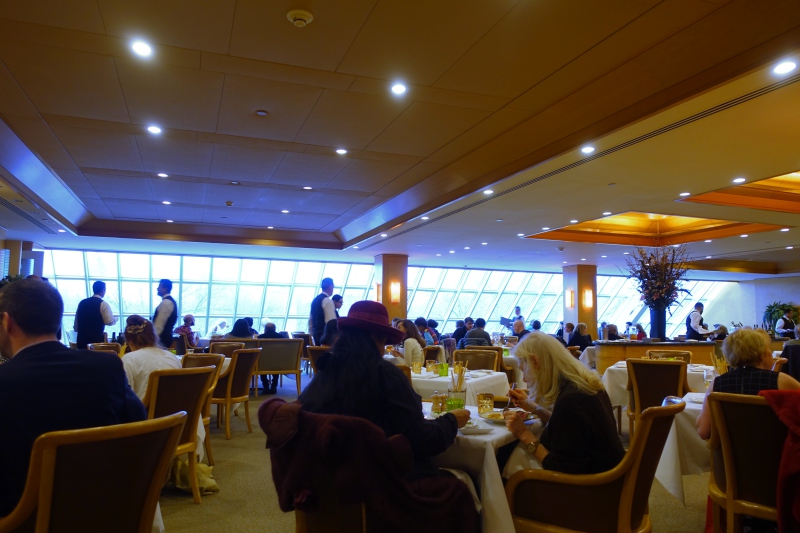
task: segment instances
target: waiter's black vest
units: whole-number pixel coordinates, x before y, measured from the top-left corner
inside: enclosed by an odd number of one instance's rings
[[[325,325],[325,315],[322,306],[322,302],[328,295],[324,293],[321,293],[312,300],[310,313],[312,325],[312,329],[311,333],[316,345],[318,345],[324,333]]]
[[[793,339],[796,337],[794,332],[795,324],[792,320],[784,316],[782,318],[784,322],[784,330],[791,330],[791,332],[780,334],[783,336]]]
[[[94,296],[80,301],[76,314],[76,318],[78,323],[77,344],[79,349],[86,349],[88,343],[100,343],[104,342],[104,330],[105,324],[100,309],[103,300]]]
[[[686,326],[687,330],[686,337],[688,339],[701,340],[705,340],[701,334],[691,327],[691,319],[692,313],[697,312],[693,310],[687,318],[686,321]],[[702,317],[701,319],[701,325],[702,323]]]
[[[177,321],[178,313],[177,304],[171,296],[166,296],[163,300],[170,300],[174,305],[172,312],[168,318],[160,335],[159,338],[164,348],[169,349],[172,343],[174,327]],[[158,315],[158,307],[152,321],[155,321]]]

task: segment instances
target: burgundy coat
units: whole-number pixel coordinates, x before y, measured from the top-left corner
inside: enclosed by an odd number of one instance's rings
[[[270,450],[273,481],[277,490],[280,509],[286,512],[298,509],[311,514],[320,508],[320,497],[325,497],[324,480],[332,475],[335,493],[343,505],[365,503],[368,531],[392,533],[396,532],[475,533],[479,532],[479,519],[467,486],[454,478],[432,477],[410,482],[403,477],[413,466],[413,453],[407,439],[399,434],[388,439],[379,427],[362,418],[328,414],[324,415],[302,411],[299,403],[286,404],[281,398],[273,398],[262,404],[258,412],[259,424],[267,436],[267,446]]]
[[[788,428],[780,463],[777,492],[777,504],[779,531],[784,532],[793,532],[800,531],[800,391],[776,390],[764,390],[758,394],[766,399],[778,417]]]

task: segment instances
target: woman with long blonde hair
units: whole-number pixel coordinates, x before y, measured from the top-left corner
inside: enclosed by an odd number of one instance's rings
[[[528,430],[517,412],[506,412],[506,425],[519,441],[531,460],[530,466],[574,474],[596,473],[610,470],[620,462],[625,452],[617,435],[612,407],[599,376],[586,368],[577,360],[552,336],[539,332],[531,332],[516,346],[515,355],[519,360],[524,379],[530,388],[531,396],[524,390],[510,390],[509,395],[517,406],[540,417],[547,425],[539,440]]]

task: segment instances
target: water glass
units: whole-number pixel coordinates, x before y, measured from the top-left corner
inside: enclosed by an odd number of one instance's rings
[[[457,371],[462,368],[464,364],[462,360],[461,362],[460,360],[458,361],[454,361],[453,364],[453,369]]]
[[[477,395],[477,403],[479,415],[488,412],[492,412],[494,408],[494,394],[490,393],[481,393]]]
[[[416,374],[421,374],[422,363],[418,361],[416,362],[412,362],[412,372]]]
[[[437,362],[434,360],[426,360],[425,362],[426,370],[428,373],[432,373],[436,371],[436,370],[435,366]]]
[[[705,369],[704,372],[704,385],[705,385],[707,389],[714,380],[716,376],[716,370],[714,369]]]
[[[464,408],[466,401],[466,391],[458,391],[448,390],[448,396],[446,402],[446,409],[448,412],[456,409],[460,409]]]
[[[439,363],[438,366],[438,375],[441,377],[447,377],[449,374],[449,367],[447,363]]]
[[[185,354],[194,354],[195,349],[193,348],[186,348],[185,352],[187,353]]]

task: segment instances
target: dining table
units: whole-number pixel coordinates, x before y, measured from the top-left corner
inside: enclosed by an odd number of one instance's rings
[[[454,442],[445,452],[433,458],[434,464],[440,468],[461,470],[467,473],[473,481],[481,504],[481,513],[482,531],[494,533],[515,533],[515,528],[506,496],[502,476],[497,461],[496,455],[498,449],[517,440],[505,426],[505,422],[491,422],[479,417],[477,407],[470,405],[465,408],[470,411],[472,419],[477,419],[480,426],[491,429],[489,433],[478,435],[472,434],[468,435],[459,430]],[[543,425],[540,419],[533,419],[527,426],[537,437],[543,430]],[[423,413],[429,418],[431,403],[423,402]]]
[[[629,402],[629,393],[627,389],[628,379],[628,372],[627,367],[623,361],[605,369],[601,379],[612,405],[626,407]],[[698,365],[690,364],[687,373],[687,383],[692,392],[698,392],[705,393],[707,388],[704,382],[704,371],[707,369],[713,369],[713,366]]]
[[[477,394],[482,393],[491,393],[497,396],[507,396],[509,388],[508,378],[505,373],[486,370],[475,370],[466,372],[465,379],[466,405],[477,406]],[[411,373],[412,388],[424,399],[430,399],[435,392],[446,394],[451,384],[451,376],[440,376],[434,372],[429,372],[423,367],[420,374]]]

